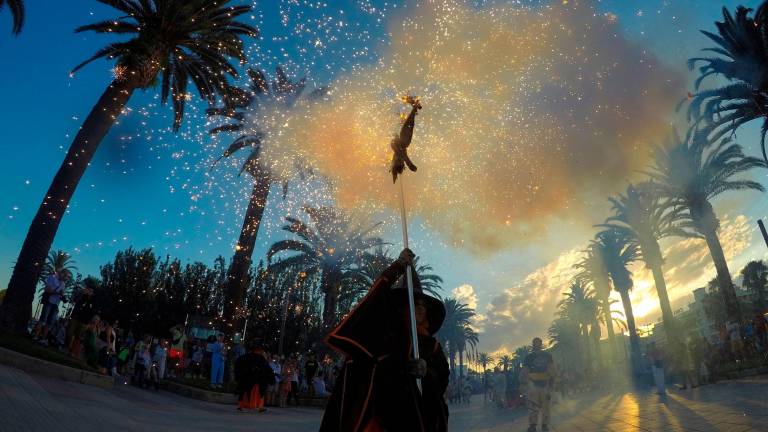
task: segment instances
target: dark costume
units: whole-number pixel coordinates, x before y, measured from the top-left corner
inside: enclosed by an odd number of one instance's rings
[[[274,374],[266,359],[261,353],[253,352],[249,352],[242,355],[236,359],[234,369],[237,385],[238,399],[240,407],[253,409],[263,407],[263,398],[266,393],[267,387],[275,382]]]
[[[390,289],[402,273],[403,269],[394,264],[383,273],[370,290],[368,294],[343,322],[332,331],[326,340],[329,345],[345,354],[345,361],[324,414],[320,432],[390,431],[438,432],[447,431],[448,410],[444,397],[449,375],[448,363],[439,342],[432,336],[440,327],[445,316],[445,310],[441,301],[423,294],[414,276],[416,297],[424,300],[429,327],[419,334],[419,356],[427,363],[427,374],[422,380],[422,394],[418,391],[415,378],[407,372],[411,348],[410,335],[398,319],[397,310],[407,299],[406,289]]]
[[[415,122],[415,117],[421,106],[417,99],[409,99],[406,101],[412,104],[412,108],[401,129],[400,134],[395,136],[390,145],[394,153],[390,170],[393,176],[393,182],[395,182],[398,175],[402,174],[406,164],[410,170],[415,172],[417,168],[410,159],[407,152],[407,149],[411,142],[414,130]]]

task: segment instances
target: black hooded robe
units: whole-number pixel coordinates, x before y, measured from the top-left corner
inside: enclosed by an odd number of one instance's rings
[[[418,391],[415,379],[407,373],[407,364],[411,348],[410,335],[402,331],[394,333],[390,330],[394,311],[389,303],[387,294],[397,276],[386,272],[374,284],[368,294],[343,322],[332,331],[326,340],[329,345],[345,354],[345,363],[340,373],[324,414],[320,432],[362,432],[366,430],[396,432],[447,432],[448,408],[443,397],[448,384],[449,370],[448,363],[439,342],[430,335],[419,335],[420,358],[426,361],[428,369],[427,374],[422,380],[422,394]]]

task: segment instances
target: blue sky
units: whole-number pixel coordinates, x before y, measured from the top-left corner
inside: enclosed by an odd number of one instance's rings
[[[154,247],[159,253],[211,263],[217,255],[229,257],[242,221],[242,211],[250,186],[248,179],[221,175],[228,167],[208,172],[206,162],[217,155],[208,138],[199,138],[206,122],[199,109],[189,109],[180,135],[168,132],[171,121],[167,108],[158,107],[154,90],[136,93],[128,104],[132,110],[103,142],[92,164],[82,180],[59,231],[53,248],[72,252],[82,274],[94,273],[120,249]],[[28,1],[25,28],[20,37],[10,37],[8,10],[0,12],[0,55],[5,61],[0,91],[6,102],[0,121],[0,170],[4,179],[0,199],[0,288],[5,286],[30,221],[76,130],[111,79],[109,62],[97,61],[70,78],[69,70],[109,41],[109,36],[73,33],[76,26],[115,16],[110,9],[94,1],[71,0],[65,6]],[[312,8],[317,2],[256,1],[253,21],[261,29],[261,38],[250,47],[254,65],[271,71],[276,64],[284,64],[291,73],[318,85],[328,83],[358,67],[377,63],[389,45],[388,26],[400,19],[415,3],[343,0]],[[489,350],[521,343],[533,332],[544,332],[540,320],[503,322],[502,316],[520,314],[513,303],[502,309],[498,306],[541,278],[546,269],[564,268],[569,252],[584,246],[591,235],[589,224],[571,221],[568,214],[559,214],[562,224],[528,243],[480,255],[448,244],[443,233],[431,231],[418,216],[413,223],[414,249],[444,277],[446,295],[456,287],[469,285],[458,293],[477,302],[477,310],[488,320],[502,320],[490,327],[497,333],[480,346]],[[621,35],[685,76],[684,61],[707,43],[697,29],[712,29],[723,1],[667,0],[627,1],[596,1],[599,11],[615,17]],[[736,263],[764,255],[753,222],[767,210],[763,198],[755,194],[746,197],[726,198],[715,203],[719,213],[744,223],[734,228],[739,245]],[[281,217],[296,210],[297,198],[285,204],[274,198],[255,255],[262,255],[266,246],[278,237]],[[738,132],[748,153],[757,155],[757,129],[752,125]],[[555,285],[544,288],[550,305],[526,304],[551,318],[551,305],[561,289]],[[535,2],[475,1],[471,7],[486,8],[493,6],[514,8]],[[383,234],[399,248],[399,226],[389,223]],[[292,31],[302,21],[309,30],[302,33]],[[683,298],[690,286],[681,285],[677,298]],[[739,3],[755,6],[756,1],[724,3],[730,8]],[[606,206],[602,198],[595,200],[595,206]],[[604,35],[608,44],[614,35]],[[699,271],[704,264],[687,271]]]

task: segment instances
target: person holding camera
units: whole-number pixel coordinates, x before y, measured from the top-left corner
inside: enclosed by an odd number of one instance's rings
[[[39,340],[42,345],[48,346],[47,338],[48,332],[51,326],[57,321],[58,317],[59,304],[63,301],[67,301],[65,295],[66,284],[70,276],[69,272],[64,270],[57,270],[46,278],[45,285],[41,301],[42,305],[42,311],[34,333],[34,339]]]

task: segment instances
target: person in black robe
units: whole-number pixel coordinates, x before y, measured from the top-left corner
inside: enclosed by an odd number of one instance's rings
[[[251,410],[266,411],[264,398],[266,394],[267,387],[275,382],[274,374],[265,357],[263,349],[258,344],[254,344],[248,352],[237,358],[234,368],[235,378],[237,383],[238,403],[238,411]]]
[[[387,431],[442,432],[447,430],[448,408],[444,398],[449,376],[448,364],[441,345],[433,336],[439,329],[445,317],[445,308],[441,301],[423,293],[417,275],[413,271],[415,310],[418,332],[420,360],[412,359],[407,289],[403,287],[392,289],[393,284],[404,275],[406,266],[412,262],[413,253],[406,248],[394,263],[387,268],[375,282],[367,295],[345,319],[326,337],[326,343],[346,356],[324,414],[320,432],[380,432]],[[422,392],[417,389],[416,378],[421,378]]]

